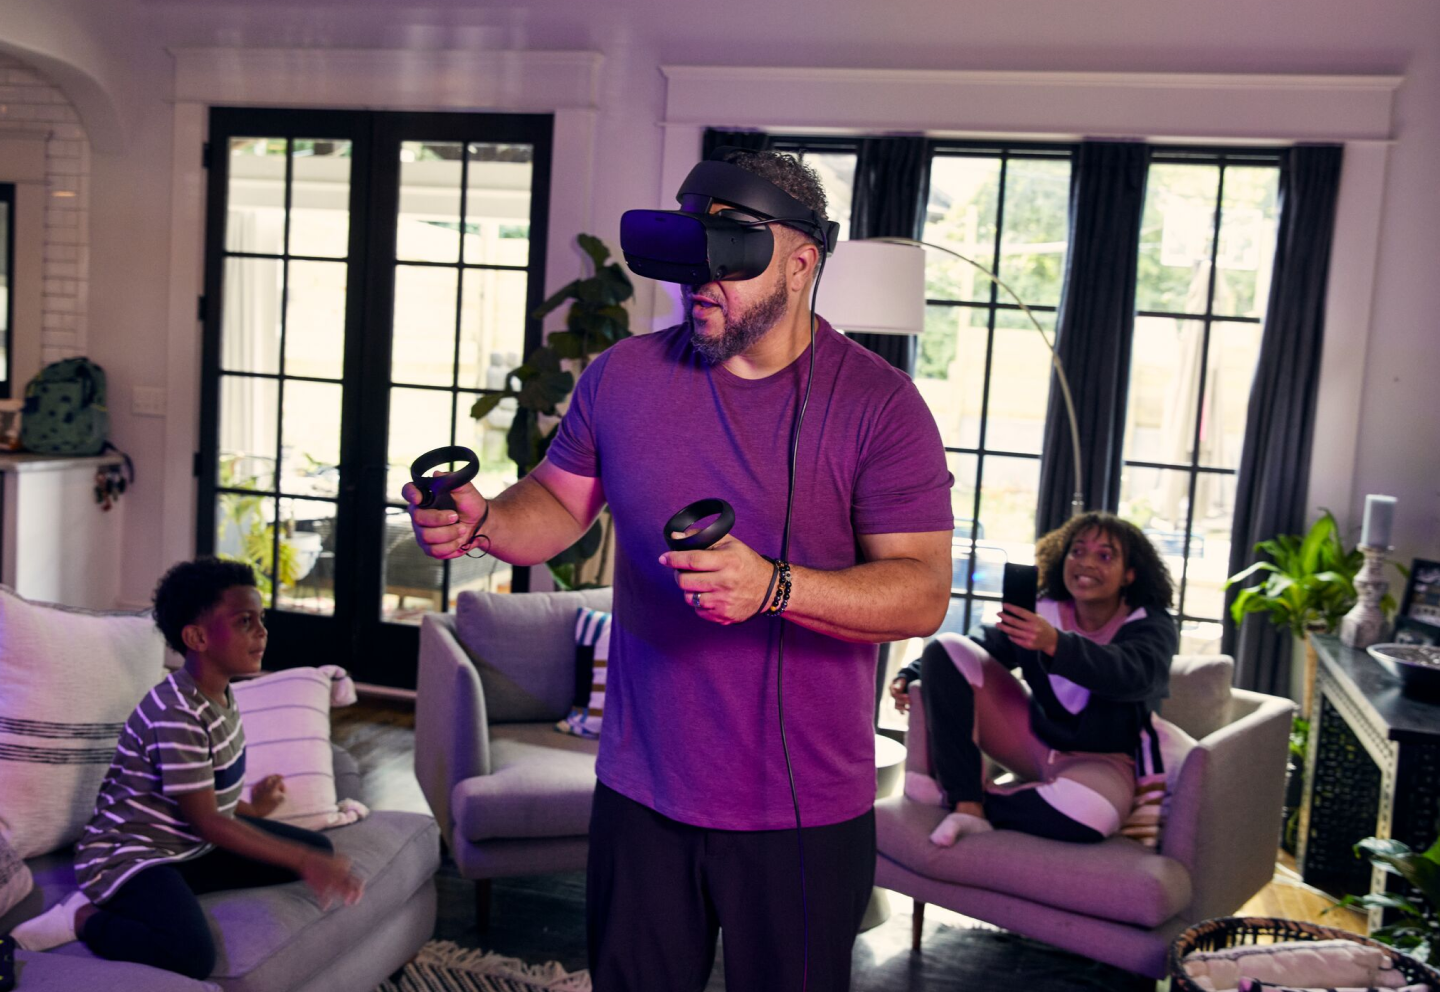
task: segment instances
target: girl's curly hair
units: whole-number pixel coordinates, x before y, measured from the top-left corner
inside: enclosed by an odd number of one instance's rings
[[[1121,591],[1125,602],[1130,609],[1144,608],[1150,611],[1169,609],[1173,603],[1174,585],[1167,567],[1148,538],[1133,524],[1107,512],[1092,511],[1075,516],[1059,528],[1046,534],[1037,542],[1035,553],[1040,594],[1058,602],[1073,599],[1064,582],[1064,562],[1076,537],[1092,530],[1098,530],[1116,542],[1120,549],[1124,568],[1134,570],[1134,581]]]

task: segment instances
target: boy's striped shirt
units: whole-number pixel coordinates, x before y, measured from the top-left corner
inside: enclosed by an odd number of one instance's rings
[[[225,706],[218,705],[205,696],[183,668],[172,673],[147,693],[125,724],[90,821],[76,847],[76,875],[79,886],[92,903],[103,903],[133,874],[152,865],[191,859],[212,850],[184,820],[174,796],[209,787],[215,790],[217,807],[223,815],[233,816],[244,785],[245,741],[239,711],[227,686]]]

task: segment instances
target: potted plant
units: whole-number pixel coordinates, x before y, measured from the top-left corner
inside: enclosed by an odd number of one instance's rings
[[[594,356],[630,334],[628,312],[623,305],[633,294],[633,285],[621,264],[609,262],[610,252],[598,238],[582,232],[576,242],[594,265],[593,275],[573,280],[546,299],[533,314],[538,320],[572,300],[566,319],[566,330],[549,333],[544,344],[532,351],[524,364],[506,374],[504,390],[483,395],[472,405],[471,416],[479,420],[508,398],[515,399],[516,411],[507,434],[508,453],[523,477],[542,461],[557,429],[560,405],[569,397],[578,375]],[[602,552],[597,574],[603,576],[611,540],[609,511],[603,511],[596,523],[577,543],[546,562],[558,586],[567,589],[580,587],[581,564]]]
[[[1265,613],[1276,626],[1287,631],[1304,646],[1304,673],[1302,706],[1292,726],[1283,847],[1293,853],[1303,779],[1316,660],[1310,634],[1334,632],[1357,599],[1354,580],[1365,559],[1359,548],[1345,549],[1332,513],[1326,509],[1304,535],[1282,535],[1257,543],[1254,550],[1266,556],[1226,580],[1225,590],[1257,575],[1264,577],[1260,583],[1241,589],[1232,605],[1230,615],[1238,627],[1250,613]],[[1393,599],[1387,596],[1381,607],[1392,610]]]
[[[1416,852],[1400,841],[1370,837],[1355,845],[1356,854],[1366,854],[1372,864],[1387,873],[1400,876],[1414,890],[1409,893],[1387,892],[1347,896],[1337,905],[1394,911],[1398,916],[1395,922],[1373,929],[1369,936],[1406,953],[1423,963],[1431,964],[1440,958],[1440,838],[1425,852]]]

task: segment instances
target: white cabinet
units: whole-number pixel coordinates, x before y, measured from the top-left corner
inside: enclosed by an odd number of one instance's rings
[[[10,586],[26,598],[94,609],[115,609],[119,593],[124,508],[131,495],[121,498],[105,513],[94,499],[96,469],[120,462],[115,455],[88,457],[0,454],[0,569],[0,583]]]

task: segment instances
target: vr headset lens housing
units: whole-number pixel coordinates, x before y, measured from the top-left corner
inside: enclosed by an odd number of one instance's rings
[[[696,164],[676,195],[682,207],[679,211],[628,210],[621,219],[621,246],[628,267],[636,274],[658,280],[697,286],[711,281],[751,279],[765,271],[774,251],[774,238],[767,222],[774,221],[798,227],[822,242],[827,254],[833,251],[839,225],[821,221],[813,211],[768,181],[727,162],[707,161]],[[710,213],[715,202],[733,208]]]

